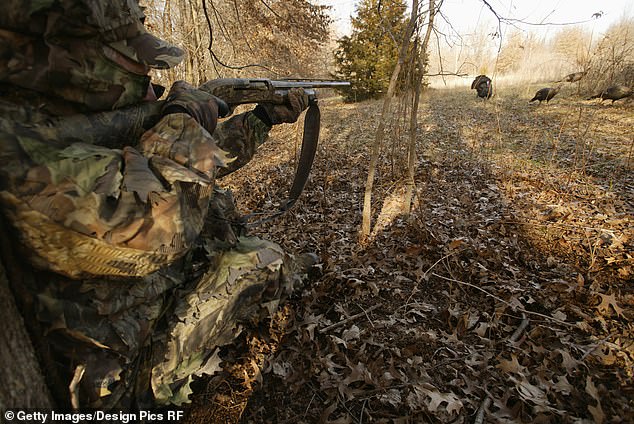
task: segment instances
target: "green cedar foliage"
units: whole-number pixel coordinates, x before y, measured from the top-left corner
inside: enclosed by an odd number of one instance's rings
[[[352,34],[341,38],[337,41],[338,47],[335,52],[335,78],[351,81],[351,87],[340,90],[346,101],[360,101],[371,98],[377,98],[387,91],[391,75],[398,59],[398,52],[406,23],[405,15],[407,7],[404,1],[398,0],[361,0],[356,8],[356,16],[351,18],[352,28]]]

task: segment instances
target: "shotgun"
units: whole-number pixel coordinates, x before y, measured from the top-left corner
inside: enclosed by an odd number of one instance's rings
[[[310,173],[318,142],[320,126],[320,113],[317,103],[317,89],[347,87],[351,83],[344,81],[288,79],[284,80],[227,78],[211,80],[202,84],[199,89],[209,93],[225,101],[230,109],[226,117],[231,115],[235,107],[242,104],[261,103],[284,104],[288,91],[292,88],[303,88],[309,98],[309,105],[304,122],[304,135],[297,170],[289,194],[289,198],[281,207],[282,211],[289,209],[295,202],[301,193]],[[55,139],[67,144],[78,142],[87,143],[113,148],[121,148],[138,140],[144,132],[154,126],[160,119],[165,101],[154,101],[111,111],[87,114],[81,114],[47,120],[47,129],[56,133]]]

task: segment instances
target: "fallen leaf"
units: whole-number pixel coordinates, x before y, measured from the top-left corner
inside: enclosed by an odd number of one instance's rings
[[[464,239],[455,239],[450,242],[448,246],[450,250],[455,250],[463,246],[465,243]]]
[[[499,363],[496,367],[507,373],[513,373],[521,375],[526,375],[526,368],[519,364],[516,354],[511,354],[511,360],[507,360],[503,359],[499,361]]]
[[[601,403],[599,402],[596,407],[592,406],[593,405],[588,405],[588,409],[592,415],[596,424],[601,424],[604,422],[605,416],[601,406]]]
[[[597,294],[601,297],[601,303],[596,307],[601,313],[605,314],[609,314],[610,305],[619,317],[624,317],[623,309],[618,306],[616,298],[614,294],[609,295],[600,293]]]
[[[596,387],[592,381],[591,377],[588,375],[586,379],[586,393],[590,394],[595,400],[599,401],[599,395],[598,391]]]
[[[562,366],[566,369],[568,373],[570,373],[576,369],[579,365],[581,362],[572,357],[570,353],[567,351],[562,349],[558,349],[557,352],[562,358]]]
[[[511,380],[515,382],[518,393],[524,400],[529,401],[535,404],[540,405],[547,405],[548,401],[546,395],[544,391],[538,387],[532,384],[525,378],[519,380],[511,376]]]
[[[436,411],[443,403],[447,403],[446,410],[451,414],[458,412],[464,406],[458,397],[452,393],[442,393],[436,390],[435,391],[427,392],[431,399],[428,407],[430,412]]]
[[[402,402],[401,394],[399,390],[395,389],[390,389],[379,397],[379,401],[385,404],[389,404],[395,407],[399,407]]]
[[[366,381],[366,375],[368,372],[366,368],[365,364],[360,362],[353,366],[348,366],[351,370],[351,372],[343,381],[344,384],[349,385],[352,383],[359,381]]]
[[[563,311],[559,310],[557,310],[552,314],[553,318],[560,320],[558,321],[563,321],[565,322],[567,318],[567,316]]]
[[[360,329],[355,325],[354,325],[348,329],[343,331],[342,336],[341,338],[345,341],[358,340],[360,337]]]
[[[573,387],[568,381],[565,375],[561,376],[557,376],[557,383],[553,385],[552,386],[553,390],[566,395],[569,395],[574,388]]]

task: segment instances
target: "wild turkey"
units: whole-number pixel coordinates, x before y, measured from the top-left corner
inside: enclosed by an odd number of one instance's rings
[[[528,103],[538,100],[540,103],[545,100],[548,103],[560,90],[561,86],[554,86],[556,87],[548,88],[543,88],[537,91],[535,95]]]
[[[587,71],[582,71],[584,72],[578,72],[569,74],[557,82],[570,82],[570,83],[579,81],[580,80],[586,75]]]
[[[617,100],[619,100],[631,96],[634,92],[631,88],[624,85],[615,85],[611,86],[602,92],[587,99],[588,100],[600,98],[602,103],[605,100],[612,100],[612,104]]]
[[[478,75],[474,80],[471,85],[471,89],[475,89],[478,97],[485,99],[491,98],[492,94],[492,82],[490,78],[485,75]]]

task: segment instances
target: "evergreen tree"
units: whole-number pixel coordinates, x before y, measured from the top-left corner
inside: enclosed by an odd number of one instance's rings
[[[406,6],[404,0],[361,0],[356,8],[356,15],[351,20],[353,30],[351,35],[343,37],[337,41],[338,45],[335,55],[336,77],[350,81],[352,86],[340,91],[347,101],[359,101],[367,99],[380,97],[387,89],[391,75],[398,58],[398,50],[406,23],[405,18]]]

